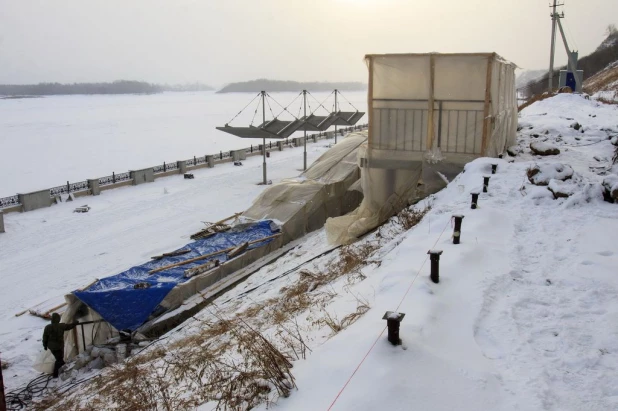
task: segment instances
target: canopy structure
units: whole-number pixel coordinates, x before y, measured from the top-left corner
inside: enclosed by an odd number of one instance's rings
[[[368,109],[369,113],[369,141],[358,154],[364,198],[360,207],[349,215],[328,220],[326,224],[329,240],[334,243],[349,243],[381,223],[404,207],[441,189],[462,170],[465,164],[480,156],[498,156],[516,142],[517,108],[514,71],[516,66],[493,53],[451,54],[430,53],[426,54],[390,54],[365,56],[369,71]]]
[[[276,115],[272,120],[266,121],[265,116],[265,109],[263,109],[263,122],[258,126],[232,126],[228,124],[215,129],[243,138],[282,139],[290,137],[293,133],[300,130],[305,131],[325,131],[332,126],[354,126],[366,113],[357,111],[338,111],[336,106],[335,111],[323,116],[319,116],[313,113],[297,118],[293,115],[294,119],[289,121],[281,120]],[[262,105],[264,106],[266,97],[271,97],[265,92],[261,92],[262,98]],[[334,90],[335,96],[341,92]],[[283,111],[289,112],[286,107],[283,107]],[[300,94],[305,94],[308,92],[304,91]],[[306,111],[306,98],[305,100],[305,113]]]

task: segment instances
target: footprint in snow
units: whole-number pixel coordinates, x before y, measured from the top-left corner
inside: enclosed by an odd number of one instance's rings
[[[593,262],[588,260],[585,260],[580,263],[583,265],[591,265],[595,264]]]
[[[611,256],[615,254],[611,251],[602,251],[597,253],[598,254],[602,256]]]

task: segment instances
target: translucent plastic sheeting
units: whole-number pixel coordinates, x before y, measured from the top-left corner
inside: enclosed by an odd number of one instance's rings
[[[407,205],[441,189],[462,170],[466,163],[480,156],[497,156],[516,142],[517,112],[514,75],[515,65],[502,59],[494,53],[456,54],[432,54],[367,55],[366,59],[369,70],[369,136],[367,144],[359,153],[358,161],[361,167],[361,180],[364,198],[359,208],[349,215],[327,220],[326,225],[329,241],[340,244],[353,242],[361,235],[374,228]]]
[[[360,145],[368,140],[366,132],[360,132],[349,135],[324,154],[317,160],[302,174],[296,178],[284,180],[280,183],[266,189],[254,202],[250,208],[243,213],[243,217],[253,220],[270,219],[281,225],[285,241],[290,241],[322,226],[327,217],[340,214],[345,209],[341,204],[349,187],[359,179],[359,171],[357,163],[357,151]]]

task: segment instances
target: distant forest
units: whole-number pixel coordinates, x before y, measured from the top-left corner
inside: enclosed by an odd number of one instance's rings
[[[285,81],[261,79],[243,82],[231,83],[216,93],[245,92],[258,92],[264,90],[271,92],[299,92],[305,89],[311,91],[331,91],[335,89],[343,91],[357,91],[366,90],[367,85],[360,82],[305,82]]]
[[[88,95],[97,94],[148,94],[159,93],[165,91],[204,91],[213,90],[213,88],[203,84],[197,83],[178,85],[161,85],[138,81],[121,80],[108,83],[75,83],[71,84],[49,83],[41,83],[33,85],[0,85],[0,95],[5,96],[36,96],[59,95],[69,95],[84,94]]]

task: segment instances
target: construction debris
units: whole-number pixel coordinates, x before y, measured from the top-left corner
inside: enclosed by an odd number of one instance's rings
[[[88,205],[85,205],[75,208],[73,212],[84,213],[88,212],[91,208]],[[69,201],[73,201],[71,200],[66,200]]]
[[[242,212],[233,215],[222,220],[218,221],[214,223],[204,223],[209,224],[207,227],[194,234],[189,238],[196,240],[207,238],[219,232],[223,232],[228,231],[231,227],[223,223],[229,220],[236,218],[242,214]]]
[[[173,264],[164,266],[150,271],[147,273],[152,274],[172,268],[192,263],[193,262],[202,260],[210,258],[214,256],[222,254],[227,253],[237,248],[238,247],[231,247],[201,256],[189,259]],[[259,239],[248,242],[247,244],[250,245],[278,237],[281,233],[276,234]]]
[[[151,257],[151,259],[156,260],[160,260],[166,257],[172,257],[182,255],[191,252],[191,250],[189,249],[182,249],[180,250],[179,250],[167,253],[163,253],[163,254]]]
[[[235,257],[241,254],[248,248],[249,244],[249,242],[244,242],[246,243],[241,244],[229,252],[227,253],[227,257],[230,259]]]
[[[215,259],[203,264],[196,267],[185,270],[184,275],[185,278],[190,278],[197,275],[207,272],[213,269],[214,268],[219,267],[220,263],[218,259]]]

